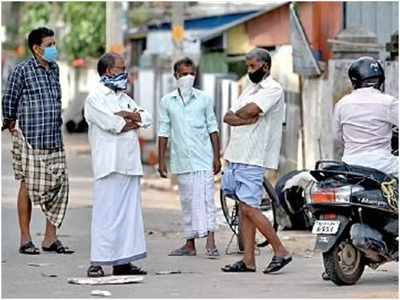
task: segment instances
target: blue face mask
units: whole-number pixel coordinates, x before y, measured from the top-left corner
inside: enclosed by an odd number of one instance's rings
[[[47,62],[55,62],[57,60],[58,56],[58,52],[56,47],[54,46],[50,47],[48,47],[44,48],[44,52],[43,57]]]
[[[119,91],[123,91],[127,89],[128,81],[128,72],[124,72],[117,75],[112,76],[104,75],[101,78],[100,82],[104,84],[107,87],[111,89],[116,92]]]

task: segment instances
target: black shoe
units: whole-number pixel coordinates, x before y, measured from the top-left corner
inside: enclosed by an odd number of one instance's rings
[[[101,266],[96,266],[92,265],[88,268],[87,272],[87,276],[90,277],[102,277],[104,276],[104,272]]]
[[[146,275],[147,273],[147,272],[138,267],[131,264],[125,264],[121,265],[113,266],[113,275]]]

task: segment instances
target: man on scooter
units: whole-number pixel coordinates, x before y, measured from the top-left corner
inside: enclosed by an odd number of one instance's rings
[[[333,126],[335,139],[344,146],[344,151],[342,159],[346,164],[359,165],[374,168],[391,175],[398,177],[398,167],[399,163],[398,158],[391,153],[392,125],[398,126],[399,119],[398,110],[398,99],[381,92],[381,88],[385,79],[383,67],[377,60],[371,57],[361,57],[353,62],[350,67],[348,73],[353,86],[353,90],[350,94],[345,96],[335,105],[334,114],[334,124]]]
[[[335,140],[344,146],[344,151],[342,159],[345,163],[353,165],[358,165],[377,169],[385,173],[398,177],[398,158],[391,153],[392,147],[391,148],[392,129],[393,125],[398,126],[399,119],[398,112],[398,100],[391,96],[380,92],[385,78],[383,68],[379,62],[371,57],[360,57],[351,64],[348,73],[353,86],[353,91],[339,100],[334,109],[334,122],[333,127]],[[327,273],[323,271],[322,278],[325,280],[329,280]]]

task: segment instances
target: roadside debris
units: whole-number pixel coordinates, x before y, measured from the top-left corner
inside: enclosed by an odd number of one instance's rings
[[[41,275],[44,277],[49,277],[54,278],[59,276],[56,274],[50,274],[42,272],[41,271]]]
[[[54,263],[28,263],[28,266],[35,267],[41,267],[50,266],[54,265]]]
[[[91,295],[94,296],[110,297],[112,295],[111,292],[104,290],[93,290],[92,292],[91,290]]]
[[[159,275],[168,275],[177,274],[181,274],[183,273],[179,270],[175,270],[177,271],[159,271],[154,274]]]
[[[83,277],[79,277],[69,278],[67,279],[68,283],[82,285],[103,285],[122,284],[126,284],[137,283],[143,281],[144,276],[138,276],[131,275],[127,276],[107,276],[95,278]]]

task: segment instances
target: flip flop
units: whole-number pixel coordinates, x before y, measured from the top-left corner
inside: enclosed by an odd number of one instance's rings
[[[273,256],[273,257],[270,263],[269,264],[263,271],[264,274],[276,272],[283,268],[285,266],[292,261],[292,257],[291,256],[283,257]]]
[[[19,252],[19,253],[23,254],[32,255],[36,255],[40,254],[40,252],[38,248],[34,245],[32,241],[28,241],[28,242],[21,246],[20,245]]]
[[[196,251],[191,251],[183,247],[184,248],[179,248],[172,251],[167,255],[169,256],[196,256]]]
[[[63,244],[58,240],[54,241],[49,247],[43,247],[42,245],[42,250],[48,252],[55,252],[59,254],[71,254],[75,252],[67,247],[63,246]]]
[[[220,256],[219,252],[217,248],[208,248],[210,249],[206,249],[206,255],[210,257],[215,257]]]
[[[247,267],[245,263],[241,260],[230,265],[226,265],[220,269],[224,272],[256,272],[256,269],[250,268]]]

